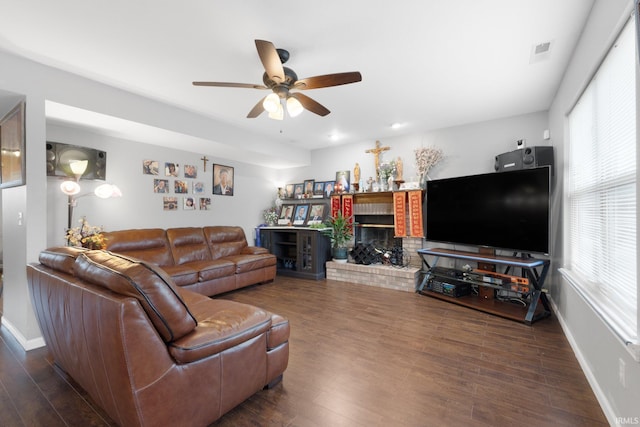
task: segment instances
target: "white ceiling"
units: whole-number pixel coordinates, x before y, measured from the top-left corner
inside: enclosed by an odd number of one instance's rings
[[[236,127],[306,149],[314,149],[331,145],[330,135],[339,135],[339,143],[381,139],[405,133],[413,133],[539,111],[548,109],[594,0],[465,0],[453,1],[421,0],[386,2],[375,0],[327,0],[320,2],[247,0],[243,1],[59,0],[0,0],[0,49],[201,114]],[[301,78],[337,72],[361,71],[363,78],[361,83],[304,91],[332,111],[324,118],[305,111],[301,116],[276,122],[263,114],[255,119],[246,119],[247,112],[268,92],[251,89],[193,87],[191,81],[202,80],[261,84],[263,70],[253,39],[265,39],[290,52],[288,64]],[[549,53],[537,56],[531,55],[536,45],[551,41]],[[405,125],[395,131],[390,126],[395,122]],[[88,119],[64,117],[64,121],[80,121]]]

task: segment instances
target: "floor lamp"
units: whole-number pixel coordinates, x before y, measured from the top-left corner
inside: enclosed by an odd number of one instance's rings
[[[106,183],[99,186],[92,192],[86,193],[76,196],[82,190],[78,183],[79,179],[86,170],[88,164],[87,160],[77,161],[79,160],[71,160],[69,165],[74,176],[74,180],[69,179],[64,181],[60,186],[61,191],[68,196],[68,213],[67,230],[71,229],[73,215],[73,211],[77,204],[77,199],[87,196],[93,195],[104,199],[108,198],[121,197],[122,194],[119,188],[115,185]]]

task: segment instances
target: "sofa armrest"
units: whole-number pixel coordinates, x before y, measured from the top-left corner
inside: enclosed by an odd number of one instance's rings
[[[246,246],[241,250],[241,254],[267,254],[269,253],[268,249],[262,247],[250,246]]]
[[[197,320],[197,326],[192,332],[169,344],[169,350],[173,358],[179,363],[189,363],[224,351],[249,340],[268,331],[271,326],[272,315],[264,310],[250,305],[227,300],[211,299],[191,291],[181,290],[181,294],[190,311]]]

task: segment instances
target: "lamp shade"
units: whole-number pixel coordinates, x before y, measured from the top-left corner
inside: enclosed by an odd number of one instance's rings
[[[72,160],[70,161],[69,162],[69,166],[73,174],[77,176],[81,176],[86,171],[88,164],[88,160]]]
[[[70,180],[66,180],[61,183],[60,188],[63,193],[69,196],[75,195],[79,193],[81,189],[79,184],[75,181]]]
[[[263,106],[266,111],[270,113],[272,113],[277,112],[278,108],[282,108],[281,105],[279,96],[275,93],[272,93],[266,97],[265,98],[263,102]]]
[[[121,197],[122,193],[116,185],[105,183],[95,188],[94,193],[97,197],[105,199],[108,198]]]
[[[292,96],[289,96],[287,100],[287,109],[288,113],[291,117],[295,117],[302,113],[304,109],[302,105],[299,100]]]
[[[277,120],[283,120],[284,116],[284,110],[282,106],[282,104],[278,104],[278,108],[273,112],[269,112],[269,118]]]

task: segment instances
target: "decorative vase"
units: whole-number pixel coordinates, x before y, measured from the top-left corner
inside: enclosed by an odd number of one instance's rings
[[[333,260],[336,262],[342,263],[346,263],[347,261],[348,256],[348,252],[346,247],[337,247],[333,248]]]
[[[388,181],[382,177],[381,176],[379,185],[380,191],[388,191]]]
[[[431,180],[427,173],[426,172],[420,176],[420,186],[422,189],[426,189],[427,183],[427,181]]]

